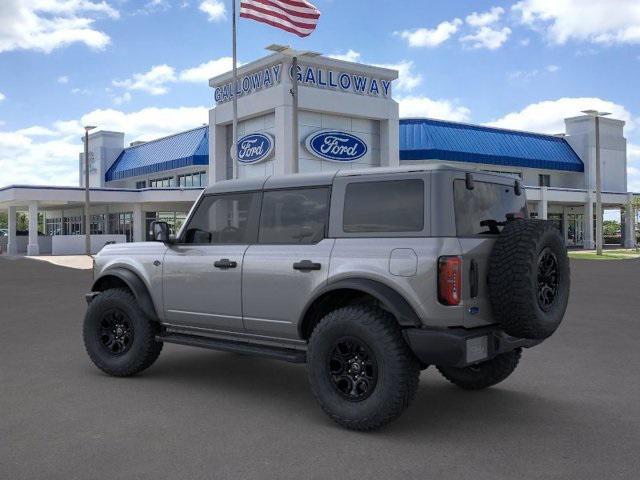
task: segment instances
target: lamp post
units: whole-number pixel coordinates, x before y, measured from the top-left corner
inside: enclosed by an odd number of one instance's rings
[[[297,74],[298,66],[298,59],[304,56],[310,58],[315,57],[320,55],[320,53],[308,51],[299,51],[284,45],[273,44],[265,48],[268,50],[282,54],[292,59],[292,86],[290,93],[292,96],[292,146],[291,159],[292,157],[291,173],[298,173],[299,151],[299,147],[298,108],[299,104],[298,87],[298,78]]]
[[[89,131],[98,127],[93,126],[84,126],[85,133],[84,140],[84,165],[85,201],[84,211],[85,221],[85,251],[86,255],[91,255],[90,229],[91,220],[90,217],[90,201],[89,178],[89,152],[88,148],[89,136]]]
[[[596,255],[602,255],[603,245],[603,223],[602,200],[601,196],[602,192],[601,159],[600,161],[600,118],[611,114],[610,113],[597,111],[598,110],[586,110],[581,112],[594,118],[595,120],[595,126],[596,172]]]

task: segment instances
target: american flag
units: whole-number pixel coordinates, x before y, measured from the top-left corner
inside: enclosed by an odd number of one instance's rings
[[[320,15],[320,11],[313,5],[305,0],[241,0],[240,7],[240,17],[251,19],[279,28],[302,37],[306,37],[314,31],[317,25]]]

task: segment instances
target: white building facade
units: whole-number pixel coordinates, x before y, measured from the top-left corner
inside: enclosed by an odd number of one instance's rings
[[[400,119],[392,90],[398,71],[317,56],[301,56],[296,74],[299,86],[298,131],[298,157],[294,157],[292,78],[292,58],[276,53],[238,68],[238,159],[232,159],[233,86],[231,72],[209,80],[215,103],[209,114],[209,125],[148,142],[140,142],[124,147],[124,132],[97,131],[89,136],[89,184],[91,188],[91,220],[92,250],[97,251],[107,242],[145,241],[150,221],[164,219],[177,230],[204,186],[227,179],[361,168],[390,167],[444,161],[466,168],[507,173],[521,179],[526,188],[531,216],[555,221],[570,246],[594,248],[595,156],[595,119],[585,116],[565,119],[566,133],[556,136],[506,130],[427,119]],[[8,186],[0,188],[0,208],[9,211],[8,235],[0,237],[0,249],[11,254],[84,253],[83,239],[84,157],[79,155],[79,187]],[[635,227],[631,213],[634,195],[627,191],[627,143],[623,133],[624,121],[602,118],[600,129],[603,181],[603,205],[622,211],[623,227],[621,241],[627,248],[635,245]],[[17,212],[27,213],[28,229],[17,229]]]

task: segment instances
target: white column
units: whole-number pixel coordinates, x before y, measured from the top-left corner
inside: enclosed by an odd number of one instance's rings
[[[635,215],[633,203],[633,194],[629,192],[627,199],[627,203],[625,207],[625,226],[624,233],[625,231],[624,244],[624,248],[635,248],[636,244],[635,231]]]
[[[16,227],[17,229],[17,207],[11,205],[8,209],[8,236],[7,253],[11,255],[15,255],[18,253],[17,248]]]
[[[546,198],[547,194],[547,187],[541,187],[541,197],[539,205],[539,218],[543,220],[547,220],[548,216],[548,203]]]
[[[144,216],[141,204],[134,204],[133,213],[133,242],[140,242],[144,241],[145,237]]]
[[[38,232],[38,207],[37,203],[30,203],[28,212],[29,230],[27,251],[27,255],[30,256],[39,255]]]
[[[291,146],[293,141],[292,132],[292,105],[280,105],[275,108],[275,156],[274,173],[277,175],[289,174],[294,172],[294,161],[297,162],[297,159],[293,159],[293,155]]]
[[[594,200],[591,195],[587,195],[587,201],[584,206],[585,225],[584,240],[584,249],[588,249],[591,250],[595,249],[594,228]]]
[[[380,128],[380,166],[385,167],[398,167],[400,164],[399,154],[400,150],[399,143],[399,107],[397,103],[393,102],[392,111],[388,120],[383,120],[379,122]]]

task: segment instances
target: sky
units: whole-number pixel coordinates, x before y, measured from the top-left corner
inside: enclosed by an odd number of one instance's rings
[[[640,0],[456,0],[313,0],[322,13],[317,30],[305,40],[251,20],[239,20],[239,62],[248,62],[265,55],[268,44],[280,43],[345,59],[395,68],[401,73],[393,88],[402,116],[430,117],[548,133],[564,133],[563,119],[586,109],[606,110],[626,122],[625,134],[629,141],[629,189],[640,193]],[[146,140],[205,124],[214,101],[206,80],[231,68],[231,0],[0,0],[0,186],[14,184],[77,185],[82,125],[94,124],[105,130],[125,131],[125,141]]]

